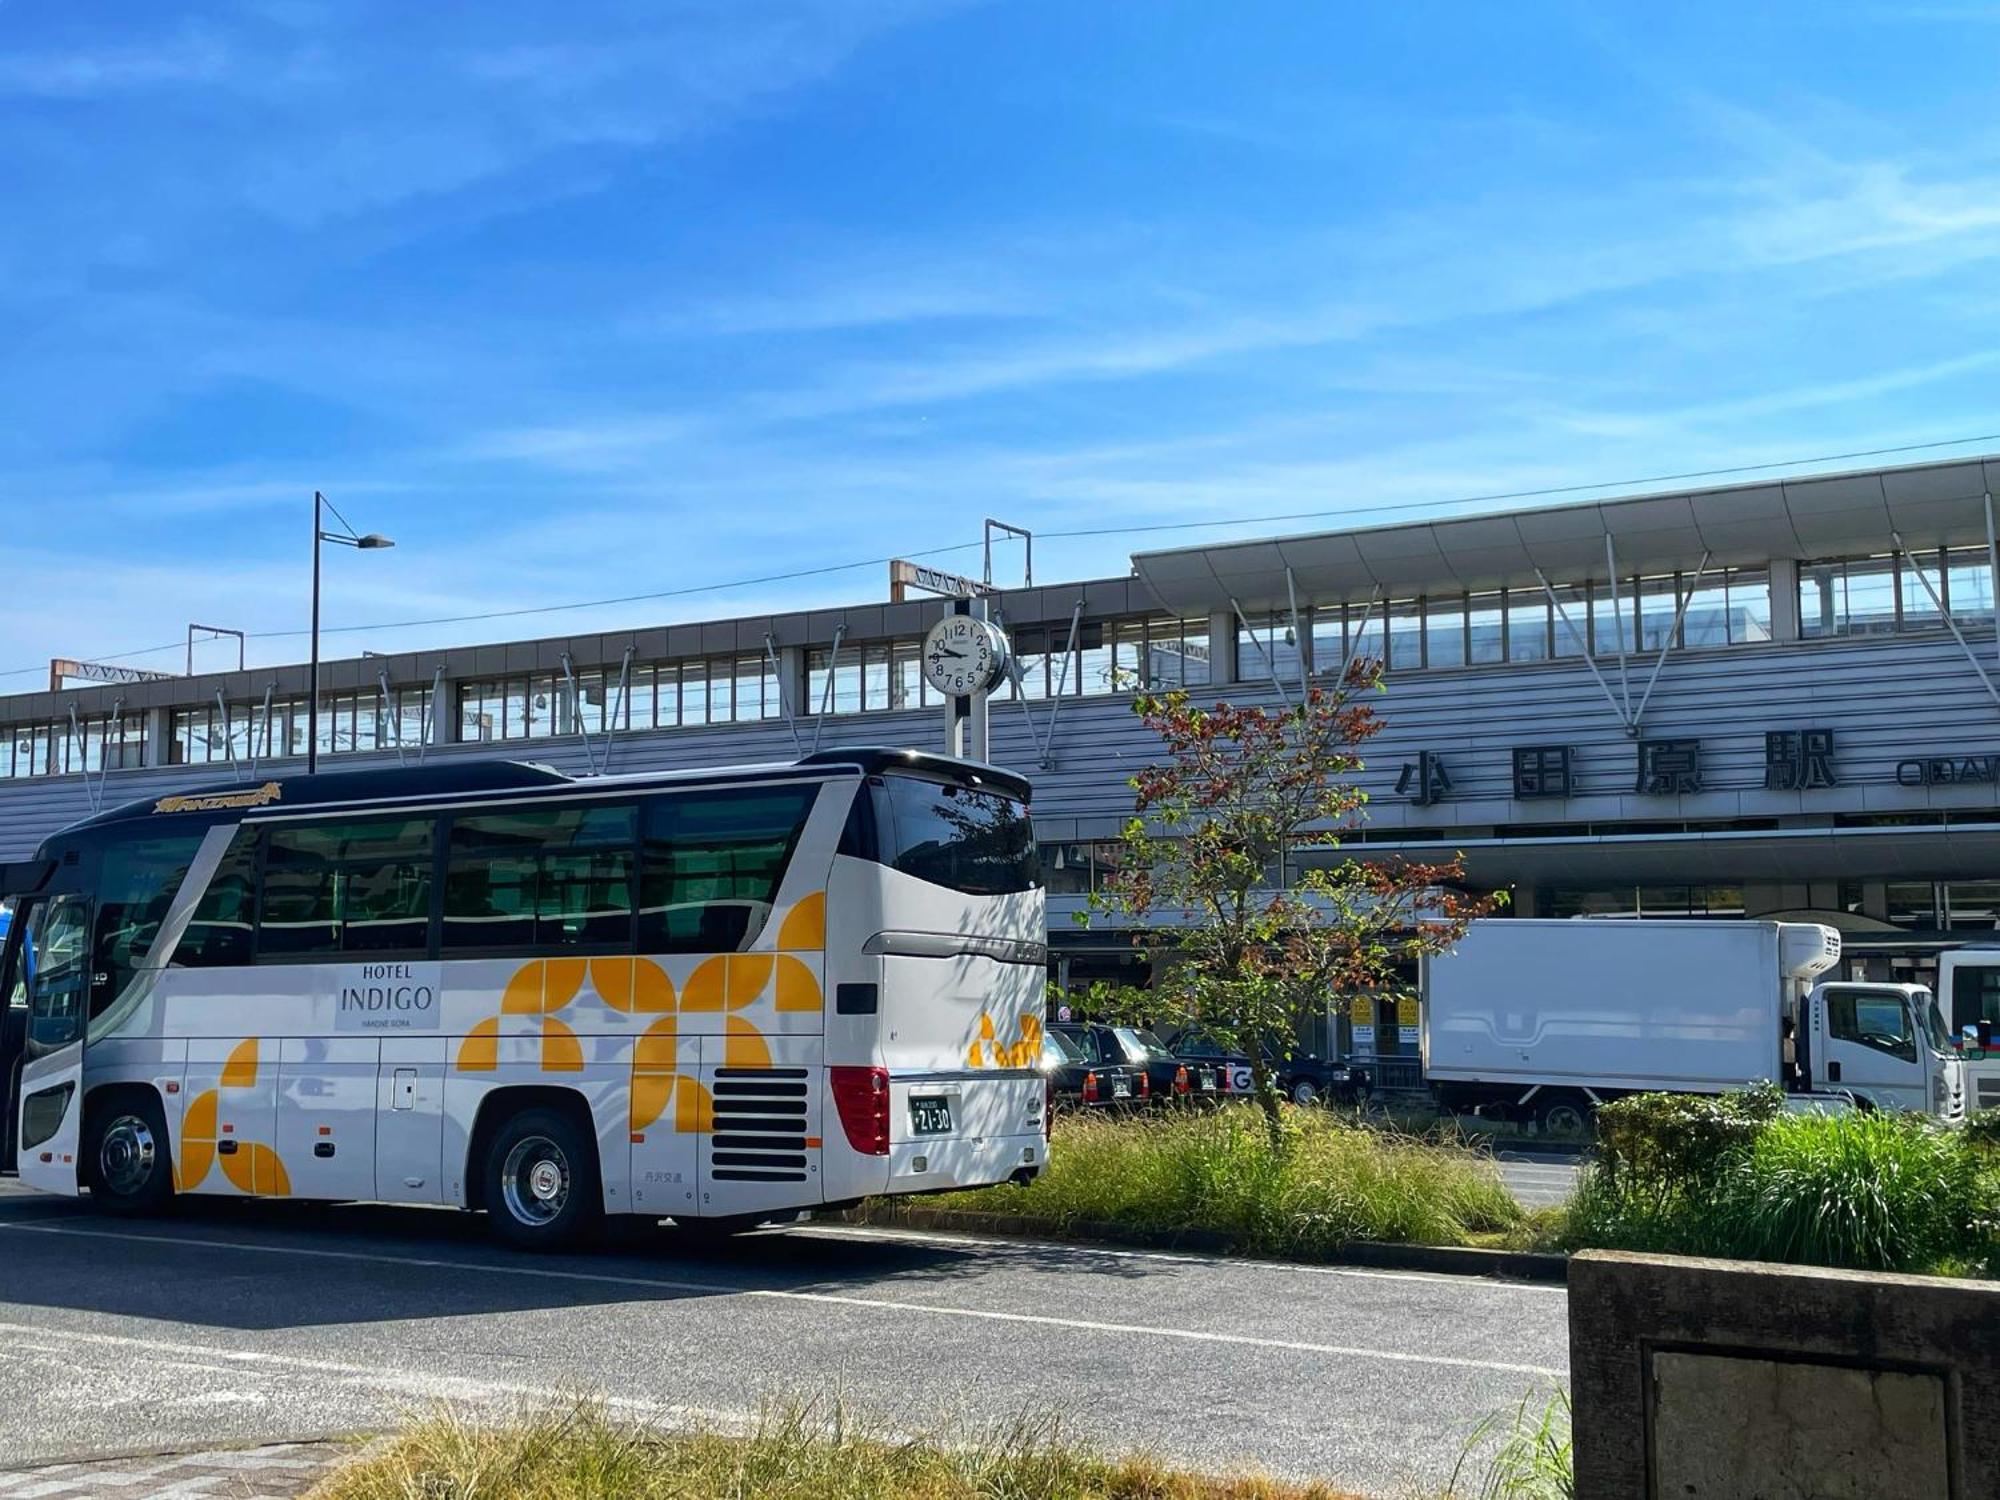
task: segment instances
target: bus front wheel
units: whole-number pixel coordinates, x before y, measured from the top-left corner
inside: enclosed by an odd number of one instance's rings
[[[121,1092],[93,1105],[83,1160],[93,1205],[102,1211],[125,1216],[159,1211],[173,1195],[172,1167],[164,1118],[158,1099],[149,1092]]]
[[[516,1247],[531,1250],[555,1250],[569,1247],[587,1238],[600,1222],[602,1193],[593,1140],[566,1112],[546,1108],[529,1108],[512,1117],[494,1134],[485,1163],[484,1201],[495,1235]]]

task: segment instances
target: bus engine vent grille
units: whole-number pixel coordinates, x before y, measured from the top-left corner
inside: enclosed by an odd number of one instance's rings
[[[713,1132],[710,1138],[710,1180],[746,1182],[803,1182],[807,1180],[808,1072],[804,1068],[742,1069],[717,1069],[713,1089]]]

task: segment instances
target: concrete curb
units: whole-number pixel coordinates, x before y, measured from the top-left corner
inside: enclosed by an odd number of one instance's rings
[[[1070,1225],[1058,1235],[1043,1221],[1020,1215],[892,1203],[850,1210],[839,1217],[846,1222],[877,1227],[980,1234],[1055,1243],[1078,1243],[1226,1256],[1233,1254],[1231,1237],[1220,1232],[1204,1230],[1153,1231],[1112,1223],[1082,1221]],[[1475,1248],[1362,1242],[1338,1246],[1322,1255],[1290,1257],[1297,1263],[1344,1265],[1563,1284],[1568,1278],[1568,1257],[1560,1254]]]

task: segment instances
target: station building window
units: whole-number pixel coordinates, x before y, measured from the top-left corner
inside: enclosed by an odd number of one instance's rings
[[[0,779],[27,778],[134,768],[146,765],[146,718],[145,714],[112,715],[81,716],[74,726],[66,718],[0,727]]]
[[[211,764],[305,755],[309,725],[308,700],[302,697],[265,703],[260,699],[176,709],[170,715],[168,753],[169,764]],[[317,747],[324,756],[422,745],[428,733],[431,693],[429,687],[392,688],[385,702],[380,690],[321,695]]]

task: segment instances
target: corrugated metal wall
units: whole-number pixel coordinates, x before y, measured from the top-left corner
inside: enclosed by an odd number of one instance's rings
[[[1921,755],[2000,753],[2000,708],[1949,635],[1740,647],[1668,656],[1644,719],[1648,736],[1701,739],[1703,791],[1682,797],[1637,795],[1635,748],[1599,685],[1580,661],[1416,673],[1393,677],[1376,703],[1386,728],[1367,750],[1373,827],[1489,829],[1501,825],[1780,817],[1797,820],[1848,813],[2000,806],[1996,786],[1904,787],[1895,782],[1896,762]],[[1053,704],[1031,703],[1032,732],[1018,704],[995,702],[991,709],[995,760],[1033,775],[1044,835],[1057,838],[1110,836],[1131,808],[1126,781],[1154,749],[1125,699],[1069,699],[1056,715],[1052,769],[1038,767],[1037,737],[1047,737]],[[611,747],[610,771],[624,772],[794,758],[793,732],[780,721],[620,736]],[[46,834],[94,810],[83,777],[0,782],[0,858],[22,857]],[[1792,728],[1833,729],[1837,788],[1810,792],[1764,791],[1764,732]],[[1513,801],[1510,750],[1522,745],[1566,745],[1574,749],[1578,794],[1565,801]],[[828,719],[819,743],[942,745],[942,714],[932,711]],[[173,767],[111,774],[102,785],[105,806],[231,777],[228,767]],[[428,760],[499,755],[541,761],[578,775],[590,769],[585,747],[573,739],[433,748]],[[1454,786],[1450,796],[1432,807],[1415,807],[1393,791],[1400,765],[1427,750],[1439,754]],[[1991,630],[1971,637],[1989,673],[2000,673]],[[339,757],[333,768],[394,765],[393,753]],[[1276,701],[1267,682],[1226,690],[1239,701]],[[1635,703],[1651,673],[1649,659],[1629,663]],[[797,732],[810,749],[815,726],[804,719]],[[297,762],[281,762],[256,777],[297,769]],[[1617,666],[1604,662],[1605,675],[1617,686]]]

